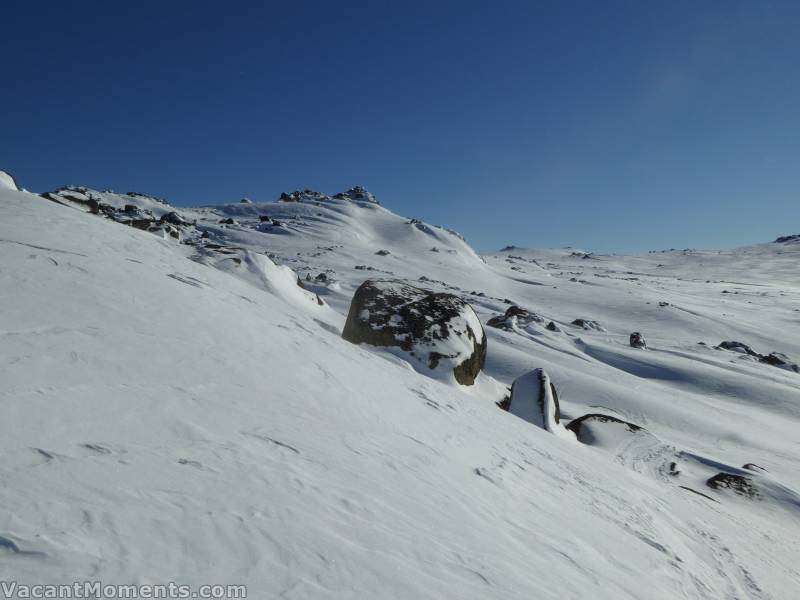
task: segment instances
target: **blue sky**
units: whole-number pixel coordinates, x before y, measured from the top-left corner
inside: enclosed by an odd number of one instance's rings
[[[361,183],[396,212],[458,229],[483,252],[503,246],[578,246],[598,251],[628,252],[675,247],[725,247],[760,242],[800,229],[800,3],[715,1],[403,2],[37,2],[4,2],[0,43],[0,165],[31,190],[42,191],[66,184],[149,192],[180,205],[275,199],[281,191],[310,187],[330,194]]]

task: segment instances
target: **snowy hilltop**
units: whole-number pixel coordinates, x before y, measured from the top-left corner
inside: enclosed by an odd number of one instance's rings
[[[458,232],[391,212],[362,186],[331,195],[310,190],[283,192],[267,203],[252,199],[188,209],[137,191],[123,194],[74,186],[28,193],[9,175],[0,171],[0,397],[3,407],[0,573],[21,583],[58,582],[244,584],[250,598],[362,599],[793,599],[800,590],[800,235],[733,250],[673,250],[634,256],[601,255],[575,249],[529,249],[510,247],[481,257]]]

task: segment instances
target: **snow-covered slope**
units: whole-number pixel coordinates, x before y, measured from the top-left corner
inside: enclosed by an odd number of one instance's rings
[[[636,257],[596,256],[572,250],[507,250],[481,258],[454,232],[395,215],[378,204],[347,197],[176,209],[150,197],[83,191],[61,204],[27,193],[0,188],[0,401],[3,407],[0,532],[0,573],[28,583],[99,579],[106,583],[244,583],[251,598],[649,598],[794,598],[800,588],[800,475],[800,374],[715,346],[724,340],[739,340],[765,355],[775,351],[800,359],[800,244],[785,242],[721,252],[665,252]],[[354,290],[367,278],[396,278],[465,297],[484,324],[514,302],[542,319],[516,319],[510,329],[487,328],[486,370],[471,388],[429,377],[390,353],[344,341],[340,334]],[[556,436],[498,408],[512,380],[534,368],[545,368],[558,391],[562,423],[589,413],[610,415],[643,428],[597,419],[584,421],[583,441]],[[105,204],[119,217],[128,203],[148,210],[156,220],[177,210],[176,236],[155,234],[103,218]],[[712,479],[721,473],[748,481],[753,493],[735,493],[736,479]],[[628,346],[632,331],[643,332],[649,349]]]

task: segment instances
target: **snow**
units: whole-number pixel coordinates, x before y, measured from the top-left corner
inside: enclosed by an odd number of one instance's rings
[[[0,190],[18,190],[18,187],[13,177],[8,173],[4,171],[0,170]]]
[[[0,393],[4,426],[0,442],[0,573],[26,583],[103,579],[104,583],[244,583],[253,598],[405,598],[790,599],[799,590],[800,375],[715,348],[722,340],[739,340],[761,352],[800,357],[800,244],[773,243],[721,251],[673,251],[634,256],[585,255],[575,250],[506,250],[480,258],[460,236],[432,225],[412,222],[376,204],[339,200],[233,204],[176,211],[209,234],[208,241],[239,249],[226,255],[200,245],[182,244],[22,192],[2,188],[0,199]],[[428,376],[399,358],[340,339],[352,293],[365,278],[388,277],[466,297],[481,322],[506,310],[508,300],[542,316],[545,322],[507,331],[487,327],[488,351],[485,371],[470,388]],[[558,391],[563,424],[586,413],[606,413],[646,428],[636,435],[611,427],[592,445],[562,439],[496,407],[513,380],[535,368],[545,368]],[[721,471],[750,477],[761,493],[755,500],[704,484]],[[156,200],[95,192],[110,205],[138,204],[158,217],[174,209]],[[628,346],[631,331],[643,332],[649,351]],[[604,331],[570,325],[575,318],[596,320]],[[259,215],[280,220],[285,226],[263,227]],[[328,283],[295,282],[328,272]],[[562,332],[544,329],[551,319]],[[228,216],[240,224],[219,225]],[[752,462],[767,472],[743,468]]]

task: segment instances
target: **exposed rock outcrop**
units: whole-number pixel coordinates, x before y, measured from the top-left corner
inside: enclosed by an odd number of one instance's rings
[[[369,202],[375,204],[379,204],[379,202],[372,193],[361,186],[355,186],[347,191],[333,196],[336,198],[354,200],[354,201]]]
[[[736,474],[726,473],[719,473],[707,480],[706,485],[712,489],[723,490],[728,489],[739,495],[752,499],[756,499],[760,497],[760,493],[753,483],[751,478]]]
[[[485,361],[487,343],[485,333],[477,316],[470,305],[457,296],[445,293],[435,293],[400,281],[384,280],[367,280],[355,291],[342,336],[353,343],[396,348],[402,352],[407,360],[422,370],[439,370],[452,372],[457,382],[463,385],[473,384]]]
[[[486,324],[491,327],[503,329],[509,331],[514,329],[514,327],[524,327],[534,322],[539,323],[545,322],[540,316],[516,305],[512,305],[506,311],[504,315],[499,315],[491,318]]]
[[[605,331],[603,327],[596,321],[582,318],[574,319],[571,324],[577,327],[579,327],[585,330],[590,330]]]
[[[715,348],[736,352],[756,358],[759,362],[798,373],[800,373],[800,365],[791,361],[791,359],[784,354],[777,352],[773,352],[768,355],[761,354],[755,351],[749,346],[741,342],[735,341],[723,341]]]
[[[593,445],[604,437],[609,434],[613,435],[612,430],[623,433],[635,433],[644,429],[642,427],[610,415],[603,414],[591,413],[582,416],[571,421],[566,428],[574,433],[579,441],[585,444]]]
[[[776,239],[774,243],[800,242],[800,234],[793,234],[791,235],[781,236]]]
[[[646,342],[643,335],[639,332],[632,332],[629,337],[629,343],[631,347],[643,349],[647,348]]]

